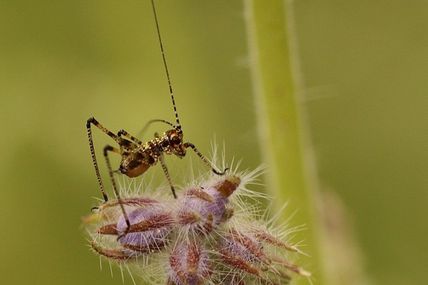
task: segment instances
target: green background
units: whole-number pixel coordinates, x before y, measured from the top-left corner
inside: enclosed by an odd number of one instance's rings
[[[118,284],[122,282],[118,273],[111,279],[107,264],[101,272],[97,257],[88,250],[80,218],[89,212],[99,195],[86,138],[85,120],[92,115],[113,131],[123,128],[136,134],[148,119],[156,118],[173,119],[149,1],[17,1],[0,0],[0,117],[3,135],[0,144],[0,224],[0,279],[2,284]],[[353,1],[312,1],[294,0],[294,13],[299,61],[304,83],[302,104],[307,111],[322,188],[337,192],[346,206],[355,227],[356,238],[363,254],[364,266],[373,284],[422,284],[426,283],[428,225],[427,150],[428,2],[415,0]],[[253,168],[261,163],[250,77],[244,14],[242,1],[164,1],[158,2],[158,11],[185,136],[208,155],[211,141],[225,142],[227,158],[243,159],[242,168]],[[190,155],[182,161],[169,157],[174,179],[180,184],[186,180],[179,177],[190,168]],[[95,142],[99,150],[110,140],[95,131]],[[159,125],[150,131],[162,130]]]

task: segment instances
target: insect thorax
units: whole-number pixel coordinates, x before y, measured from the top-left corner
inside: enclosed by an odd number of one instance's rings
[[[148,141],[142,145],[131,146],[127,145],[122,148],[122,159],[119,170],[122,173],[130,177],[135,177],[140,175],[147,171],[149,167],[155,165],[159,160],[162,155],[175,155],[179,157],[184,157],[186,153],[186,150],[183,143],[183,134],[181,130],[174,128],[163,133],[163,135]]]

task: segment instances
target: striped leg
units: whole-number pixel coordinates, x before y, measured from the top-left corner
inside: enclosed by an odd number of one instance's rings
[[[95,118],[91,117],[87,121],[86,125],[91,155],[93,162],[97,178],[100,188],[102,194],[106,203],[108,201],[108,197],[104,189],[104,185],[103,185],[96,157],[94,145],[92,136],[92,132],[91,125],[95,126],[108,135],[114,139],[117,143],[121,144],[122,141],[121,138],[101,125]],[[118,201],[127,224],[127,230],[130,226],[130,223],[124,207],[122,202],[114,179],[110,161],[108,156],[108,152],[112,151],[120,154],[120,150],[110,146],[106,146],[104,149],[104,155],[108,167],[109,173],[112,183],[113,188],[116,198]]]
[[[163,170],[169,184],[173,195],[176,200],[177,198],[177,197],[174,186],[173,185],[169,172],[164,159],[164,155],[162,154],[159,158],[159,160],[161,164]],[[157,138],[159,138],[159,134],[157,132],[153,135]]]
[[[159,158],[159,160],[161,164],[163,170],[169,184],[173,195],[176,200],[177,198],[177,197],[174,186],[173,185],[169,174],[168,169],[166,165],[164,160],[164,156],[162,154]]]
[[[94,145],[93,141],[91,125],[95,126],[105,133],[111,137],[112,137],[117,143],[119,139],[118,136],[101,125],[95,118],[92,117],[88,119],[86,124],[87,132],[89,143],[90,150],[93,163],[97,178],[100,190],[105,201],[106,202],[108,201],[108,197],[104,189],[104,186],[101,177],[96,157]]]
[[[197,149],[195,145],[189,142],[184,143],[184,145],[185,148],[189,148],[190,147],[199,157],[206,165],[210,167],[215,174],[220,175],[224,175],[228,169],[228,168],[225,169],[221,172],[218,170],[216,168],[201,152]]]
[[[115,195],[124,217],[125,221],[127,225],[127,228],[125,232],[126,233],[129,229],[131,225],[127,214],[125,210],[124,204],[120,196],[114,176],[110,161],[108,154],[110,152],[112,152],[116,153],[120,155],[120,150],[109,145],[105,145],[103,153],[105,158],[109,173],[113,189]]]
[[[119,131],[117,135],[120,137],[124,136],[126,138],[137,144],[142,145],[143,143],[142,141],[128,133],[128,132],[122,129],[122,130]]]

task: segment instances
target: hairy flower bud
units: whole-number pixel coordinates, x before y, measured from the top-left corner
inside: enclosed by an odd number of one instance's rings
[[[185,285],[200,285],[205,283],[210,274],[208,253],[196,242],[183,242],[175,246],[172,251],[169,258],[169,266],[170,268],[168,276],[169,277],[168,284]]]
[[[92,241],[91,246],[95,252],[106,259],[118,262],[122,267],[132,261],[134,270],[140,271],[147,284],[190,285],[215,284],[240,285],[249,284],[287,284],[290,279],[290,272],[305,276],[311,275],[285,258],[285,251],[299,253],[297,247],[289,244],[267,229],[271,227],[258,215],[254,205],[246,204],[244,197],[259,196],[246,188],[260,171],[256,170],[252,172],[239,173],[235,171],[223,176],[211,176],[183,190],[177,200],[162,194],[158,191],[151,193],[147,190],[130,198],[123,192],[121,201],[111,200],[98,206],[98,211],[85,218]],[[122,211],[120,203],[124,208],[130,225],[128,225]]]
[[[120,217],[117,226],[117,230],[120,235],[118,240],[123,247],[140,252],[148,252],[162,249],[168,242],[168,236],[172,229],[173,223],[173,218],[171,214],[160,207],[156,205],[143,208],[138,208],[129,213],[128,216],[131,226],[128,230],[127,225],[123,216]]]
[[[184,226],[189,226],[192,231],[201,231],[205,233],[209,233],[222,222],[229,218],[229,213],[226,207],[229,201],[228,198],[236,189],[240,183],[240,178],[236,176],[229,176],[204,189],[200,188],[191,188],[186,191],[185,192],[180,202],[178,213],[178,222]]]

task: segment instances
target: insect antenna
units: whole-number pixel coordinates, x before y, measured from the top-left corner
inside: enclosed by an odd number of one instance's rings
[[[167,80],[169,88],[169,92],[171,97],[173,107],[176,121],[176,126],[174,127],[180,131],[182,130],[176,106],[171,80],[167,63],[166,56],[160,31],[158,19],[156,10],[154,0],[151,0],[152,7],[155,21],[157,34],[160,48],[164,67]]]
[[[154,16],[159,45],[160,47],[163,63],[168,84],[174,112],[176,121],[176,125],[174,127],[178,132],[182,133],[182,128],[180,123],[175,101],[171,80],[167,63],[166,56],[161,35],[156,9],[155,5],[154,0],[151,0],[152,8]],[[228,168],[222,171],[218,171],[214,165],[207,159],[205,157],[196,147],[196,146],[189,142],[182,145],[185,148],[190,148],[201,158],[204,163],[210,167],[215,174],[220,175],[224,175],[228,169]],[[175,197],[175,192],[172,187],[172,191]],[[157,121],[161,121],[166,122],[163,120],[154,120]],[[168,175],[166,171],[165,172],[169,180]]]

